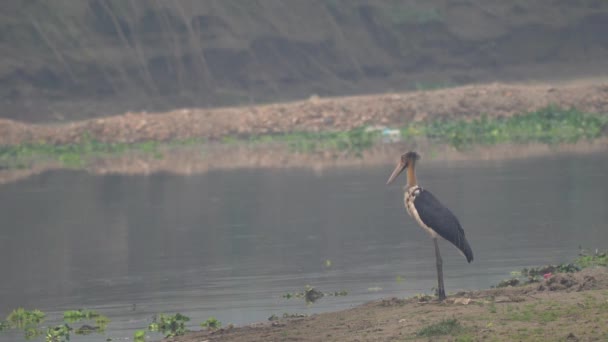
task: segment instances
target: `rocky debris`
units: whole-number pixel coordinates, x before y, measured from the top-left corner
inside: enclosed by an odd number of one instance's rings
[[[573,290],[578,291],[589,290],[595,288],[596,284],[596,280],[594,276],[586,275],[581,279],[576,277],[570,273],[559,273],[547,278],[543,283],[538,286],[538,291],[571,291]]]

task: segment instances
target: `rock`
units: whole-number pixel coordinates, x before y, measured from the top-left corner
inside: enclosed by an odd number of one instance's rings
[[[579,338],[578,338],[571,332],[567,335],[566,340],[568,341],[572,341],[574,342],[579,341]]]

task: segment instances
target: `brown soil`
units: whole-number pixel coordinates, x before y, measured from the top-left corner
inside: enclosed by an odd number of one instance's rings
[[[205,341],[401,341],[405,340],[436,341],[514,341],[588,341],[607,340],[608,333],[608,270],[604,268],[594,268],[571,274],[556,274],[541,282],[523,286],[460,293],[449,296],[445,302],[428,301],[417,298],[404,299],[390,298],[372,302],[350,309],[337,312],[318,314],[303,318],[282,319],[270,322],[257,323],[242,327],[231,327],[213,331],[202,331],[167,340],[184,342]],[[457,319],[462,328],[449,334],[428,337],[417,335],[422,329],[446,319]]]
[[[587,112],[608,113],[608,83],[596,81],[592,83],[572,83],[525,85],[511,85],[501,84],[479,85],[429,91],[335,98],[323,98],[313,97],[305,101],[247,107],[235,107],[215,109],[185,109],[163,113],[128,113],[124,115],[62,124],[27,124],[0,118],[0,145],[10,145],[35,142],[45,142],[55,144],[65,144],[78,142],[86,136],[105,142],[165,141],[178,139],[199,138],[214,140],[227,135],[243,136],[300,131],[346,130],[367,125],[401,126],[409,122],[447,117],[470,118],[485,114],[491,116],[508,116],[541,108],[551,104],[566,108],[573,107]]]

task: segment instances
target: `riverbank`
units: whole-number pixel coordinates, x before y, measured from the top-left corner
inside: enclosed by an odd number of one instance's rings
[[[362,127],[380,125],[391,127],[401,127],[408,124],[441,119],[473,119],[484,115],[491,118],[508,117],[522,113],[533,112],[549,106],[567,109],[573,108],[586,113],[608,113],[608,82],[600,80],[575,81],[552,84],[498,84],[476,85],[424,91],[360,96],[329,98],[312,97],[308,100],[277,104],[209,109],[190,108],[160,113],[139,112],[109,117],[58,124],[30,124],[0,118],[0,146],[10,146],[37,143],[56,145],[78,144],[90,140],[106,143],[121,143],[186,141],[194,139],[202,139],[206,141],[220,141],[226,137],[245,138],[271,134],[302,132],[347,131]]]
[[[477,341],[481,340],[504,341],[592,341],[608,339],[608,270],[604,267],[593,267],[574,273],[547,273],[540,276],[541,280],[527,285],[466,292],[449,295],[447,301],[440,303],[424,296],[405,299],[389,298],[372,302],[347,310],[313,315],[309,317],[285,318],[244,326],[197,332],[165,340],[183,342],[206,341],[425,341]]]
[[[129,113],[120,116],[55,125],[26,124],[8,120],[0,120],[0,185],[49,170],[62,169],[80,169],[99,174],[114,173],[143,174],[166,172],[185,174],[221,169],[249,167],[311,167],[315,169],[337,166],[372,165],[391,161],[404,150],[415,148],[424,154],[426,159],[471,159],[516,158],[555,153],[582,153],[608,150],[608,84],[579,82],[556,85],[481,85],[410,93],[321,99],[252,107],[238,107],[209,110],[191,109],[164,113]]]

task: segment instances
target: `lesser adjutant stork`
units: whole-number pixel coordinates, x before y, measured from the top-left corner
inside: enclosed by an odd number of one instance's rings
[[[437,237],[439,236],[450,242],[460,250],[464,255],[469,263],[473,260],[473,253],[471,247],[466,239],[464,231],[455,215],[450,210],[440,203],[438,199],[428,191],[419,186],[417,182],[415,168],[416,163],[421,157],[415,152],[410,151],[402,155],[396,167],[386,183],[389,184],[403,171],[407,169],[407,184],[403,191],[405,191],[404,198],[405,207],[410,216],[414,218],[421,227],[428,232],[433,240],[435,249],[438,284],[437,293],[440,301],[446,299],[443,279],[442,260],[438,246]]]

